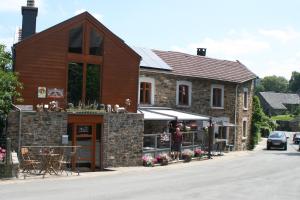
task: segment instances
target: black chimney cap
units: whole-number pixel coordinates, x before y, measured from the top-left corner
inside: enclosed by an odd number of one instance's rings
[[[206,56],[206,48],[197,48],[197,55],[202,56]]]

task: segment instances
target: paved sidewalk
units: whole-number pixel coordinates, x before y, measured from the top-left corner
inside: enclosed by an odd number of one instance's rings
[[[66,174],[60,175],[47,175],[44,179],[40,176],[30,176],[25,179],[21,174],[19,178],[5,179],[0,179],[0,184],[21,183],[29,182],[34,181],[42,181],[40,182],[59,179],[75,179],[87,177],[105,176],[109,176],[114,175],[125,173],[132,173],[136,172],[141,171],[147,172],[164,170],[177,169],[200,165],[205,165],[212,164],[215,162],[220,162],[223,160],[233,159],[249,155],[252,153],[263,150],[265,146],[267,138],[262,138],[262,139],[253,151],[235,151],[226,153],[222,156],[213,156],[212,159],[194,160],[192,162],[186,163],[181,162],[175,163],[170,164],[166,166],[144,167],[143,166],[133,167],[128,167],[108,168],[104,171],[94,172],[83,172],[78,176],[76,172],[71,175],[67,176]]]

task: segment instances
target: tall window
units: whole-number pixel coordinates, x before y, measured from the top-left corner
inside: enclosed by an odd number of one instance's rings
[[[103,38],[101,34],[91,25],[87,23],[77,27],[70,29],[69,34],[69,48],[70,58],[68,66],[68,92],[67,96],[68,100],[68,103],[73,103],[76,107],[79,102],[89,105],[95,103],[100,103],[101,101],[100,97],[101,93],[100,82],[101,84],[101,69],[102,59],[100,59],[102,54]],[[85,56],[90,55],[99,56],[99,60],[97,57]]]
[[[85,69],[84,71],[85,66],[81,63],[69,63],[68,70],[68,103],[73,103],[73,105],[77,106],[80,102],[84,103],[88,105],[95,103],[93,102],[99,103],[100,97],[100,65],[91,64],[87,64],[86,69],[86,74],[84,74]],[[84,86],[85,83],[85,88]]]
[[[243,121],[242,127],[242,131],[243,137],[247,137],[247,119],[244,118]]]
[[[177,85],[176,94],[177,92],[176,99],[176,104],[179,106],[190,106],[191,104],[191,95],[192,83],[187,81],[177,81]]]
[[[83,64],[81,63],[69,63],[68,70],[68,94],[67,92],[68,103],[73,103],[73,105],[77,106],[80,100],[81,101],[82,101],[82,97],[83,81]]]
[[[248,88],[244,88],[243,93],[243,106],[244,110],[247,110],[248,108]]]
[[[214,108],[223,108],[224,104],[224,86],[218,85],[212,85],[211,94],[211,106]]]
[[[86,94],[85,101],[87,104],[91,104],[95,102],[99,103],[100,93],[100,65],[91,64],[87,64],[86,77]]]
[[[140,104],[151,104],[151,83],[147,82],[140,82]]]
[[[93,27],[90,32],[90,37],[89,54],[92,55],[102,55],[102,47],[103,45],[102,44],[103,38]]]
[[[76,53],[80,54],[82,53],[82,49],[83,33],[83,27],[81,26],[79,27],[77,27],[70,30],[69,35],[69,52],[72,53]]]

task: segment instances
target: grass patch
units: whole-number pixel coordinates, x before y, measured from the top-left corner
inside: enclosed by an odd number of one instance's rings
[[[271,119],[274,120],[291,121],[290,120],[294,119],[294,117],[290,115],[278,115],[276,116],[272,116]]]

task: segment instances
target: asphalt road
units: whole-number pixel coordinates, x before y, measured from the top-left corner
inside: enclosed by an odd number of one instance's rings
[[[167,166],[150,168],[139,167],[137,168],[122,168],[115,171],[108,172],[86,173],[76,177],[53,178],[26,180],[0,181],[0,200],[12,200],[16,199],[29,200],[65,200],[70,199],[74,200],[93,199],[102,200],[115,199],[130,200],[141,199],[145,200],[152,199],[166,200],[189,199],[214,200],[218,199],[223,200],[286,200],[296,200],[300,199],[300,152],[296,151],[297,146],[292,144],[290,140],[287,151],[277,150],[266,151],[260,146],[257,151],[233,153],[206,161],[194,161],[190,163],[175,164]]]

